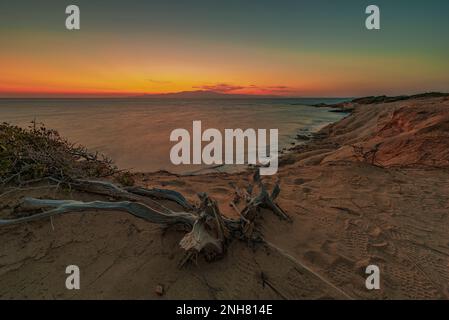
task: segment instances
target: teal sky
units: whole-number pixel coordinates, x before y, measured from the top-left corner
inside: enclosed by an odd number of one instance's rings
[[[60,1],[13,1],[0,3],[0,38],[3,49],[0,57],[3,62],[11,60],[21,64],[22,59],[27,60],[29,73],[9,71],[0,78],[4,96],[16,92],[118,92],[163,92],[184,90],[220,84],[239,87],[242,92],[252,87],[265,91],[270,87],[286,87],[285,95],[331,95],[398,94],[432,90],[449,91],[449,0],[415,1],[367,1],[359,0],[323,1],[266,1],[212,1]],[[86,70],[74,82],[64,77],[58,85],[49,78],[37,79],[36,75],[47,65],[55,76],[65,72],[60,67],[52,65],[58,49],[62,57],[65,49],[77,64],[77,70]],[[65,6],[75,4],[81,8],[81,30],[70,34],[64,28]],[[370,4],[379,5],[381,12],[381,31],[369,31],[364,28],[365,8]],[[100,67],[105,62],[101,80],[95,82],[87,70]],[[115,67],[124,77],[127,82],[122,84],[114,76]],[[150,87],[143,82],[149,78],[154,82]],[[112,64],[118,51],[121,59]],[[260,70],[265,66],[267,71]]]

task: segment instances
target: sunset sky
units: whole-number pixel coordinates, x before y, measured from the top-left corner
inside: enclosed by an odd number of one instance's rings
[[[449,0],[415,1],[394,0],[384,1],[343,0],[337,1],[263,0],[191,1],[111,1],[23,1],[17,0],[0,2],[0,97],[118,96],[198,90],[210,90],[228,93],[268,94],[287,96],[320,97],[350,97],[381,94],[395,95],[432,91],[449,91]],[[381,10],[381,31],[369,31],[365,29],[365,7],[370,4],[377,4]],[[81,12],[81,31],[65,30],[65,7],[71,4],[79,5]]]

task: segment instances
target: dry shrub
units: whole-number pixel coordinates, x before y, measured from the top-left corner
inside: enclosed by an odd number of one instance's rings
[[[8,184],[22,184],[32,180],[40,179],[49,177],[62,181],[69,181],[73,179],[96,177],[96,178],[109,176],[116,173],[117,169],[111,160],[101,154],[89,152],[85,147],[69,143],[66,139],[62,138],[57,131],[48,129],[42,124],[32,121],[30,126],[26,129],[6,123],[0,124],[0,184],[4,186]]]

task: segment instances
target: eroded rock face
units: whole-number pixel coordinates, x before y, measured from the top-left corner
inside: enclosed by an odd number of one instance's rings
[[[449,100],[446,96],[439,98],[425,98],[381,104],[358,105],[355,109],[354,113],[342,121],[328,127],[328,140],[337,142],[341,146],[337,150],[324,158],[322,162],[329,162],[341,160],[358,161],[366,162],[385,167],[398,166],[410,166],[415,165],[420,166],[443,167],[449,166]]]

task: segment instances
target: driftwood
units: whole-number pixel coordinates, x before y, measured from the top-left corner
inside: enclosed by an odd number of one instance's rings
[[[43,212],[15,219],[0,220],[0,225],[10,225],[33,221],[61,214],[96,210],[101,211],[123,211],[150,222],[160,224],[183,224],[191,226],[195,223],[196,219],[192,214],[183,212],[171,212],[169,214],[159,211],[137,202],[124,201],[120,202],[108,202],[100,201],[86,202],[71,200],[55,200],[28,198],[23,199],[21,206],[22,211],[47,210]]]
[[[99,212],[118,211],[127,213],[150,222],[167,226],[181,225],[190,230],[180,241],[180,245],[187,253],[180,263],[181,266],[202,252],[207,260],[212,260],[223,255],[230,242],[234,240],[257,241],[261,239],[255,224],[261,208],[266,208],[271,210],[282,219],[291,221],[289,217],[274,201],[280,193],[279,182],[275,186],[270,195],[261,180],[258,171],[253,178],[253,182],[246,191],[239,193],[238,199],[234,199],[233,205],[240,215],[239,219],[231,219],[224,216],[220,213],[217,203],[205,193],[198,194],[200,201],[199,206],[191,205],[181,193],[172,190],[158,189],[148,189],[137,187],[122,188],[109,182],[85,180],[76,180],[70,183],[70,188],[90,193],[109,196],[118,201],[100,201],[86,202],[71,200],[59,200],[24,198],[19,208],[22,214],[29,214],[15,219],[0,220],[0,226],[5,226],[29,222],[62,214],[82,212]],[[184,211],[174,211],[166,207],[156,200],[162,199],[172,201],[182,207]],[[245,201],[244,209],[240,212],[235,202]],[[255,189],[260,189],[256,195],[252,196]]]

